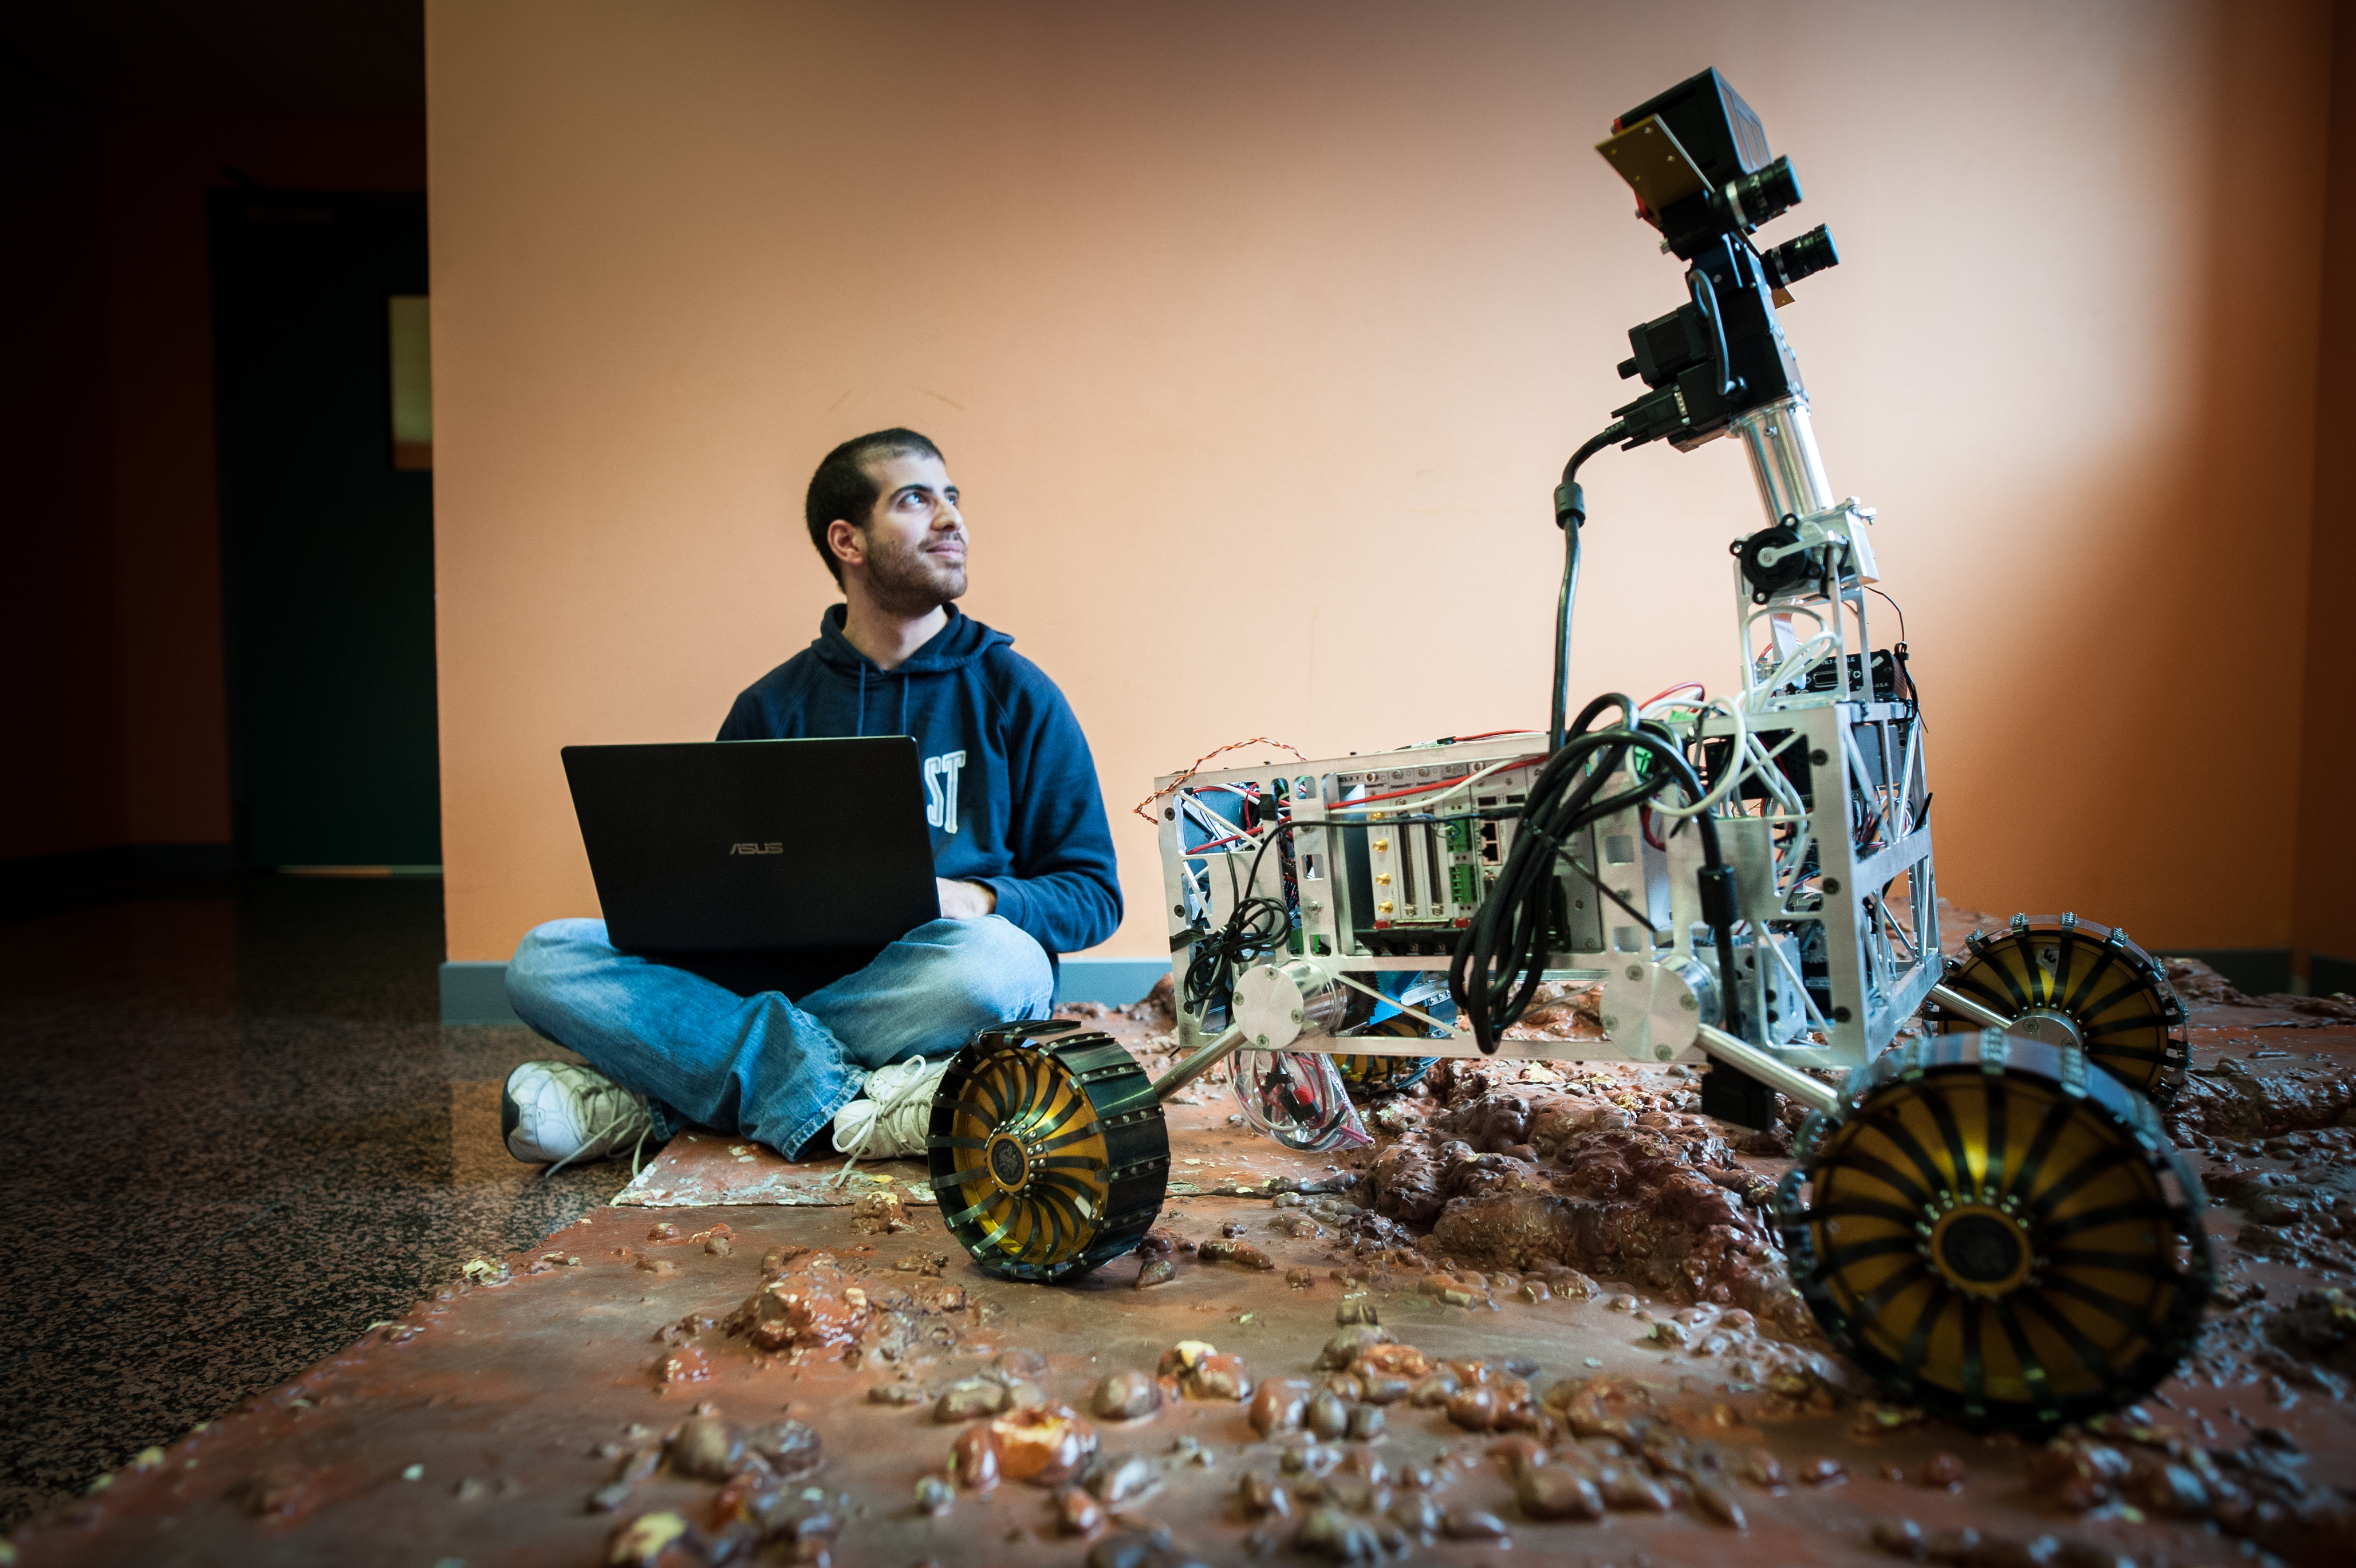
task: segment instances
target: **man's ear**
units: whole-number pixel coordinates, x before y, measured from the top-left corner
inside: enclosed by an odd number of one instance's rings
[[[838,519],[829,524],[826,537],[828,544],[837,560],[847,565],[863,565],[864,558],[863,538],[857,528],[846,521]]]

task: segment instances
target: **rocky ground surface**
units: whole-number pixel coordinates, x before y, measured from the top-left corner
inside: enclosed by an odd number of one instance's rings
[[[850,1203],[612,1209],[471,1274],[293,1383],[101,1479],[83,1501],[17,1532],[22,1562],[176,1562],[1083,1563],[1106,1568],[1256,1560],[1486,1562],[1509,1545],[1591,1565],[1891,1557],[1986,1568],[2281,1562],[2309,1568],[2356,1561],[2356,1432],[2346,1393],[2355,1373],[2356,1005],[2343,998],[2246,997],[2197,963],[2170,970],[2192,1009],[2193,1076],[2170,1121],[2210,1191],[2221,1288],[2198,1351],[2146,1403],[2041,1443],[1971,1433],[1887,1402],[1826,1348],[1792,1288],[1765,1213],[1798,1114],[1759,1134],[1701,1117],[1695,1071],[1569,1063],[1447,1063],[1412,1090],[1364,1106],[1371,1144],[1345,1154],[1296,1157],[1245,1137],[1225,1085],[1206,1082],[1173,1112],[1173,1192],[1144,1248],[1076,1285],[1046,1290],[993,1279],[965,1259],[905,1173],[881,1166]],[[1167,1009],[1073,1009],[1156,1068],[1176,1050]],[[1585,997],[1556,988],[1519,1029],[1528,1038],[1593,1037]],[[680,1158],[757,1165],[755,1155],[675,1145]],[[1993,922],[1955,911],[1951,936]]]

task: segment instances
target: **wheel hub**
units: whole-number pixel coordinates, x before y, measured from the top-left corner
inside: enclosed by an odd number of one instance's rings
[[[2048,1044],[2083,1050],[2084,1042],[2079,1021],[2067,1013],[2050,1007],[2032,1007],[2019,1014],[2008,1032],[2040,1040]]]
[[[1954,1206],[1933,1225],[1923,1251],[1950,1283],[1961,1291],[1992,1297],[2008,1294],[2028,1280],[2034,1254],[2024,1225],[2013,1215],[1995,1206],[1975,1203]]]
[[[1003,1191],[1020,1191],[1026,1184],[1029,1173],[1029,1156],[1021,1141],[1010,1134],[1001,1133],[991,1138],[985,1153],[992,1181]]]

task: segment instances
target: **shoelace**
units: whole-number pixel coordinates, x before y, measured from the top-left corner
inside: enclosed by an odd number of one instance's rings
[[[582,1158],[609,1133],[626,1123],[633,1110],[643,1112],[643,1108],[629,1106],[626,1101],[624,1109],[585,1137],[573,1153],[545,1167],[541,1175],[543,1180],[565,1166]],[[640,1174],[642,1146],[651,1133],[651,1119],[648,1115],[648,1122],[632,1148],[633,1180]]]
[[[909,1058],[902,1067],[910,1069],[885,1098],[875,1101],[875,1112],[842,1168],[824,1185],[830,1187],[839,1187],[846,1182],[888,1115],[914,1101],[918,1091],[930,1100],[933,1087],[925,1074],[926,1059],[920,1056]]]

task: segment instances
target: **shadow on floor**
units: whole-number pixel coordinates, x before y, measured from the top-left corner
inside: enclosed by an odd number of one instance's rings
[[[116,903],[0,925],[0,1127],[12,1156],[0,1208],[13,1240],[0,1267],[0,1380],[10,1391],[0,1430],[0,1528],[283,1380],[405,1308],[473,1257],[524,1248],[600,1205],[628,1179],[627,1166],[606,1164],[539,1180],[498,1143],[498,1084],[515,1063],[562,1053],[519,1027],[442,1027],[435,972],[444,949],[439,882],[255,877],[220,885],[216,897]]]

